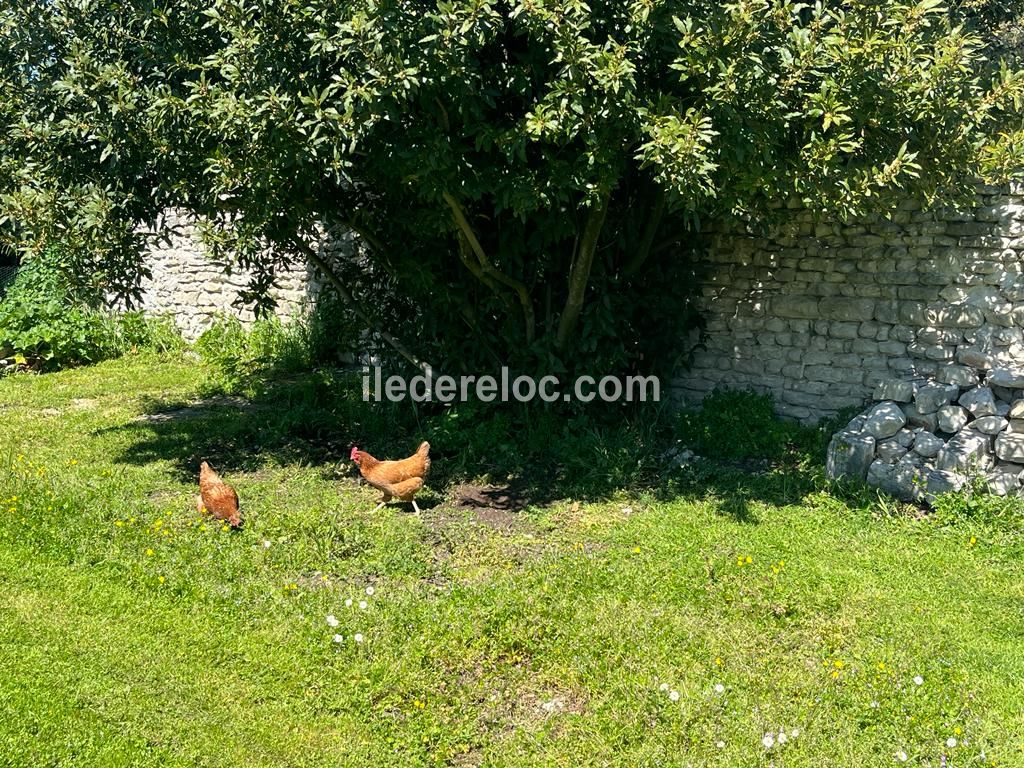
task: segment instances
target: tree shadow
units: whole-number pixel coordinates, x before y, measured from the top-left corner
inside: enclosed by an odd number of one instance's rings
[[[779,506],[798,503],[815,488],[815,473],[794,466],[759,464],[729,464],[699,461],[685,467],[671,467],[661,454],[672,436],[651,432],[643,439],[610,433],[535,445],[499,425],[492,438],[485,432],[482,440],[469,445],[448,413],[377,408],[363,402],[351,385],[351,378],[318,373],[272,380],[250,397],[214,394],[198,400],[150,399],[144,403],[143,414],[128,423],[98,430],[97,434],[117,434],[120,451],[115,460],[136,466],[168,461],[177,480],[188,482],[197,478],[199,462],[208,460],[220,473],[255,472],[270,463],[315,466],[326,481],[359,477],[348,456],[353,444],[383,459],[409,456],[422,438],[430,439],[432,465],[427,487],[447,501],[423,494],[423,509],[457,501],[459,494],[478,493],[482,505],[516,513],[528,507],[542,507],[564,499],[592,502],[608,501],[622,492],[649,495],[660,501],[712,502],[720,514],[748,524],[757,524],[756,505]]]

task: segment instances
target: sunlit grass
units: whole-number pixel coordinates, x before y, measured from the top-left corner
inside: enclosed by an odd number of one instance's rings
[[[157,402],[188,403],[200,390],[203,371],[191,362],[132,358],[65,373],[0,381],[0,765],[533,766],[872,766],[889,764],[971,766],[1024,764],[1024,589],[1021,537],[1008,518],[987,523],[983,516],[916,519],[819,491],[779,490],[780,478],[714,467],[674,477],[673,486],[565,499],[516,513],[510,524],[496,527],[442,499],[418,519],[395,506],[372,515],[377,496],[340,469],[344,457],[303,461],[301,450],[269,451],[253,445],[261,413],[193,412],[186,422],[139,417]],[[246,525],[230,533],[194,512],[195,479],[186,472],[200,450],[232,452],[225,476],[240,492]]]

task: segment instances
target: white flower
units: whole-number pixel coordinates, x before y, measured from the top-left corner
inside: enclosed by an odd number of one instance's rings
[[[877,700],[873,700],[870,704],[870,707],[876,709],[880,707],[879,703]]]
[[[770,733],[766,733],[762,739],[762,743],[766,749],[771,749],[775,744],[775,739],[772,733],[768,732]]]
[[[669,687],[667,683],[662,683],[659,687],[660,691],[664,692],[668,691]]]
[[[332,614],[327,616],[326,619],[327,624],[331,627],[334,628],[338,627],[340,623],[338,619]]]
[[[359,603],[359,608],[363,610],[367,609],[368,605],[367,601],[363,600],[362,599]]]
[[[793,728],[790,733],[791,738],[797,738],[800,734],[800,730],[797,728]]]
[[[714,685],[714,691],[719,694],[720,694],[724,693],[725,689],[724,685],[720,683]]]
[[[268,540],[263,540],[262,544],[263,548],[270,548],[272,543]]]
[[[913,683],[914,681],[915,685],[919,686],[923,685],[924,681],[923,677],[919,675],[913,678]]]
[[[345,606],[350,608],[353,604],[353,600],[350,598],[345,600]]]
[[[787,742],[787,736],[785,732],[779,731],[777,738],[777,743],[781,745]]]
[[[717,748],[722,749],[726,746],[725,742],[721,740],[720,740],[716,742],[716,744]]]
[[[356,633],[353,637],[354,641],[357,643],[362,643],[364,640],[364,636],[360,633]]]
[[[340,643],[344,641],[343,635],[339,634],[335,634],[332,639],[334,643]]]
[[[902,750],[898,750],[895,754],[896,760],[900,762],[905,762],[908,760],[908,756],[906,752]]]
[[[374,595],[375,591],[374,587],[370,586],[368,586],[365,591],[366,595],[370,596]]]
[[[953,737],[949,737],[946,742],[946,746],[949,748],[955,748],[957,745],[957,739]]]
[[[675,690],[671,690],[669,694],[670,700],[674,702],[679,700],[680,696],[679,692]]]

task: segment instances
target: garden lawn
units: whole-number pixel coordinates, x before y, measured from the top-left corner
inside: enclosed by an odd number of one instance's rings
[[[908,517],[865,495],[840,498],[780,470],[746,474],[724,467],[680,474],[660,487],[570,497],[516,512],[462,509],[446,488],[435,488],[420,519],[398,506],[372,512],[379,494],[357,483],[346,461],[350,425],[339,424],[333,443],[302,434],[304,401],[199,400],[204,371],[195,361],[132,357],[82,370],[0,379],[0,765],[5,766],[572,766],[875,766],[893,764],[947,766],[1024,765],[1024,544],[1012,523]],[[197,462],[208,458],[238,488],[247,522],[240,532],[228,532],[195,512]]]

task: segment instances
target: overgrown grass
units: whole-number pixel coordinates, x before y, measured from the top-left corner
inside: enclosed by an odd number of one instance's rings
[[[750,766],[871,766],[892,764],[901,751],[917,766],[1021,765],[1024,760],[1024,628],[1018,507],[996,516],[954,505],[934,516],[914,517],[864,491],[835,495],[813,468],[783,461],[751,471],[729,462],[672,470],[644,457],[639,474],[627,462],[629,444],[650,445],[638,430],[563,424],[564,441],[542,445],[524,461],[492,462],[533,474],[523,510],[474,510],[457,506],[451,484],[489,466],[483,446],[516,454],[523,441],[504,432],[518,417],[489,424],[461,415],[399,413],[356,401],[349,382],[330,372],[291,376],[247,397],[209,396],[209,369],[193,361],[133,356],[90,368],[0,380],[0,557],[0,765],[123,766]],[[427,432],[435,447],[435,470],[422,519],[396,506],[372,513],[378,494],[356,482],[344,459],[352,441],[394,456]],[[247,521],[240,533],[225,532],[193,511],[198,459],[210,459],[238,487]],[[540,472],[531,464],[546,454],[558,470]],[[546,439],[558,433],[552,424],[533,436]]]

